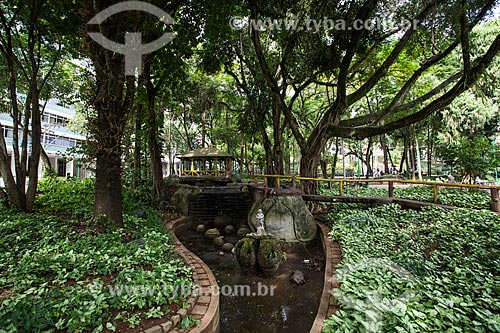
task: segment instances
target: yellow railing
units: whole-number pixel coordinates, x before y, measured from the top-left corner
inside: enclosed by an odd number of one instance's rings
[[[277,186],[280,187],[281,179],[292,179],[292,187],[296,187],[296,181],[311,181],[333,183],[339,183],[339,195],[343,196],[344,183],[388,183],[388,191],[389,197],[393,197],[394,183],[406,184],[411,184],[433,186],[433,202],[438,203],[438,187],[445,187],[467,188],[480,189],[485,189],[490,190],[491,196],[491,204],[492,210],[497,212],[500,211],[500,202],[498,192],[500,185],[480,185],[456,183],[438,182],[398,179],[359,179],[355,178],[351,179],[325,178],[316,178],[296,176],[286,175],[273,175],[263,174],[254,176],[254,182],[257,183],[259,178],[263,178],[265,184],[268,178],[275,178],[277,181]]]
[[[227,171],[225,170],[182,170],[181,175],[184,176],[218,176],[216,177],[226,176]]]

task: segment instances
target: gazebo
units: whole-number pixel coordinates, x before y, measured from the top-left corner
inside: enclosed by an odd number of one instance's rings
[[[234,158],[229,154],[214,147],[207,148],[199,148],[177,156],[181,161],[180,177],[224,178],[230,178],[233,171],[233,164]]]

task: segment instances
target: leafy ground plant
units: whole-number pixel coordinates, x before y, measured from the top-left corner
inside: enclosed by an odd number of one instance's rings
[[[150,318],[167,318],[177,309],[182,308],[193,283],[190,269],[174,253],[170,236],[163,226],[160,215],[149,210],[146,219],[124,214],[125,227],[121,229],[108,228],[104,234],[94,227],[99,221],[84,218],[90,209],[86,204],[91,181],[68,180],[60,182],[61,188],[57,189],[55,184],[48,184],[44,189],[44,199],[49,201],[37,202],[45,211],[60,212],[62,217],[77,216],[68,213],[77,206],[81,207],[82,215],[70,220],[47,214],[29,214],[3,210],[0,215],[0,332],[107,332],[136,328],[142,320]],[[73,198],[62,198],[62,193],[70,193],[76,191],[75,197],[80,198],[80,203]]]
[[[325,321],[324,332],[500,332],[500,217],[492,212],[461,209],[447,210],[435,207],[427,207],[418,212],[410,210],[401,210],[398,205],[391,204],[374,208],[345,210],[330,213],[327,218],[332,224],[331,238],[340,242],[343,253],[343,259],[337,270],[340,287],[334,290],[334,296],[342,309]]]

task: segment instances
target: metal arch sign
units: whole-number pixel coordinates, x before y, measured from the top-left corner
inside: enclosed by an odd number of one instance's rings
[[[120,44],[109,39],[99,32],[88,32],[88,35],[97,43],[108,50],[125,55],[125,76],[135,76],[137,71],[140,76],[142,69],[142,55],[150,53],[164,46],[170,42],[176,37],[176,33],[164,33],[161,37],[154,41],[146,44],[142,44],[142,33],[130,32],[125,32],[125,44]],[[174,24],[175,22],[168,13],[153,5],[142,1],[126,1],[111,6],[96,14],[92,19],[87,22],[88,25],[101,24],[109,17],[115,14],[126,11],[142,11],[153,15],[157,17],[166,24]]]

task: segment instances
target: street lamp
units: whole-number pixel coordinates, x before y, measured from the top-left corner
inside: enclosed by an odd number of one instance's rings
[[[488,138],[492,141],[491,142],[493,154],[493,159],[495,179],[495,185],[499,184],[498,183],[498,172],[496,164],[496,149],[495,147],[496,137],[497,136],[493,135]]]

